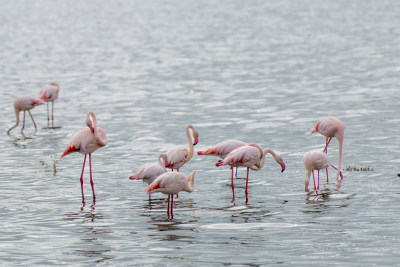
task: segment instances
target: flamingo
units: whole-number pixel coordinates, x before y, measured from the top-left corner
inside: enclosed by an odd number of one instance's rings
[[[179,168],[181,167],[192,158],[195,149],[192,147],[198,143],[198,137],[199,135],[192,125],[187,125],[185,128],[185,132],[187,137],[189,148],[189,149],[183,147],[179,147],[173,148],[169,150],[166,152],[167,158],[165,162],[165,167],[168,168],[172,169],[172,172],[175,168],[179,173]],[[192,137],[191,138],[189,129],[191,129],[192,133]],[[192,139],[193,136],[193,141]]]
[[[30,111],[30,109],[34,108],[37,104],[38,105],[46,103],[43,100],[34,98],[29,96],[19,96],[21,97],[17,97],[14,101],[14,109],[16,117],[16,123],[12,127],[7,130],[7,134],[9,135],[11,130],[18,126],[19,122],[19,115],[20,111],[23,111],[23,124],[21,129],[21,133],[23,136],[23,130],[25,126],[25,113],[27,110],[33,122],[35,129],[35,131],[37,131],[37,127],[32,115]]]
[[[249,169],[255,170],[255,171],[259,170],[263,167],[265,159],[267,153],[270,153],[278,164],[280,164],[282,173],[285,169],[285,165],[282,158],[270,149],[265,149],[263,150],[257,145],[253,143],[248,145],[242,146],[235,149],[226,156],[223,161],[217,162],[215,165],[218,167],[224,165],[231,165],[232,167],[231,181],[232,195],[232,203],[235,199],[234,189],[233,176],[233,166],[242,166],[247,167],[246,184],[245,192],[246,200],[246,204],[248,201],[248,183]]]
[[[83,176],[86,159],[87,153],[89,156],[90,182],[92,189],[93,198],[93,202],[95,202],[94,184],[92,178],[91,158],[91,154],[99,148],[107,145],[107,141],[106,136],[104,130],[97,126],[97,122],[95,114],[92,111],[88,111],[86,118],[86,123],[88,127],[82,128],[75,132],[69,144],[65,150],[60,157],[60,159],[69,154],[73,152],[78,152],[85,155],[84,158],[81,176],[80,178],[81,186],[82,202],[84,205],[83,180]]]
[[[158,159],[157,163],[147,163],[140,167],[137,172],[133,175],[128,178],[132,180],[138,179],[142,179],[142,181],[147,183],[148,185],[152,183],[157,177],[167,172],[166,171],[164,164],[167,158],[166,154],[160,154],[158,158]],[[150,193],[149,195],[149,200],[151,200]]]
[[[233,140],[229,140],[223,141],[209,148],[204,151],[198,151],[197,154],[200,155],[208,155],[217,156],[223,159],[232,151],[238,147],[246,145],[249,145],[246,143],[241,141],[235,140],[231,139]],[[236,177],[237,175],[237,171],[238,167],[236,167]],[[233,164],[231,167],[233,168]]]
[[[160,192],[168,195],[167,217],[173,218],[173,195],[178,193],[184,191],[191,193],[194,189],[194,179],[195,171],[192,171],[187,177],[183,173],[175,172],[177,173],[168,172],[161,175],[156,178],[145,190],[149,195],[156,192]]]
[[[326,169],[327,179],[328,182],[328,173],[327,168],[330,166],[337,170],[339,170],[337,168],[330,164],[327,154],[318,150],[311,150],[313,151],[309,151],[304,155],[303,160],[304,165],[306,170],[305,179],[305,192],[309,192],[308,188],[310,177],[312,172],[314,183],[314,190],[319,189],[319,171],[322,169]],[[316,187],[314,175],[314,170],[318,170],[318,183],[317,187]],[[339,176],[343,177],[341,171]]]
[[[54,107],[54,99],[55,101],[58,97],[58,94],[60,89],[58,85],[57,84],[52,82],[52,83],[49,84],[45,86],[40,90],[39,95],[39,99],[40,99],[46,102],[47,106],[47,116],[48,126],[47,126],[49,129],[49,120],[50,122],[49,113],[49,107],[48,102],[51,102],[52,104],[51,118],[52,122],[52,126],[54,129],[54,119],[53,115],[54,111],[53,105]]]
[[[339,146],[339,151],[337,172],[336,179],[338,180],[341,174],[340,170],[341,166],[342,150],[344,135],[345,126],[343,122],[340,120],[336,118],[330,117],[322,119],[311,129],[310,133],[318,132],[326,137],[326,143],[325,147],[323,151],[327,154],[327,148],[332,137],[334,137],[338,140]]]

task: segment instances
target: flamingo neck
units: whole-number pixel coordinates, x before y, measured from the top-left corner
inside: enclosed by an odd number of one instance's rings
[[[97,121],[94,113],[90,111],[87,114],[86,124],[91,130],[94,134],[96,140],[100,147],[102,147],[106,145],[107,144],[107,140],[104,140],[100,137],[99,132],[97,126]]]
[[[186,191],[190,193],[191,192],[193,192],[194,188],[194,177],[195,171],[192,171],[187,177],[187,178],[189,182],[188,189]]]
[[[166,154],[160,154],[158,158],[158,163],[164,170],[165,171],[166,171],[165,164],[166,161],[167,163],[167,158]]]
[[[20,110],[18,108],[14,107],[14,109],[16,117],[16,122],[12,127],[7,130],[7,134],[9,134],[10,131],[19,125],[19,114]]]
[[[193,141],[191,137],[189,129],[191,129],[193,132],[193,126],[191,125],[187,125],[185,129],[185,132],[186,134],[189,147],[189,154],[187,158],[187,160],[191,159],[191,156],[192,158],[194,152]]]

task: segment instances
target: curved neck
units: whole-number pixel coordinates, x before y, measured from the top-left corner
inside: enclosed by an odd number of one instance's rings
[[[97,121],[94,113],[90,111],[87,114],[86,123],[87,125],[91,130],[94,134],[95,138],[97,142],[101,147],[106,145],[107,143],[107,141],[102,139],[99,135],[99,133],[97,127]]]
[[[165,164],[163,163],[167,162],[167,158],[166,154],[160,154],[158,158],[158,163],[164,170],[165,171],[166,171]]]
[[[12,127],[7,130],[7,134],[9,134],[10,131],[19,125],[19,114],[20,110],[19,109],[15,107],[14,109],[16,117],[16,122]]]
[[[188,189],[185,191],[189,192],[192,192],[194,189],[194,177],[195,171],[192,171],[187,177],[187,178],[189,182]]]
[[[188,160],[192,157],[194,152],[193,141],[191,137],[189,129],[191,129],[193,132],[193,126],[191,125],[187,125],[185,129],[185,132],[186,134],[189,147],[189,151]]]

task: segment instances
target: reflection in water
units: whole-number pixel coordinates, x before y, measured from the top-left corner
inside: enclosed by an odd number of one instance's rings
[[[103,254],[112,251],[103,244],[101,237],[113,233],[107,226],[103,225],[97,225],[98,221],[104,219],[104,216],[100,213],[95,211],[94,206],[93,208],[94,202],[91,206],[89,211],[83,211],[84,206],[82,206],[81,211],[76,213],[69,213],[65,214],[64,220],[69,221],[80,221],[83,228],[80,235],[81,236],[79,244],[75,247],[74,251],[79,255],[86,256],[84,257],[94,258],[95,262],[100,263],[112,258]]]

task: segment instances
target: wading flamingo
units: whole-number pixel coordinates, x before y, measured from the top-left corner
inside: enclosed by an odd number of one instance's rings
[[[51,102],[52,104],[51,116],[52,124],[53,129],[54,127],[54,115],[53,117],[54,111],[54,99],[55,101],[58,97],[59,90],[60,90],[58,85],[55,83],[50,83],[42,88],[39,93],[39,98],[47,103],[47,119],[48,123],[47,127],[49,128],[49,123],[50,119],[49,114],[49,107],[48,102]]]
[[[265,159],[267,153],[270,153],[278,164],[281,166],[281,172],[285,171],[285,165],[281,157],[274,152],[270,149],[266,149],[262,150],[258,145],[254,144],[248,144],[250,145],[242,146],[237,148],[231,152],[221,161],[214,164],[218,167],[224,165],[238,166],[242,166],[247,167],[246,184],[245,192],[246,200],[246,204],[248,201],[248,183],[249,169],[257,171],[263,167]],[[233,166],[232,169],[231,179],[232,197],[232,203],[235,199],[234,189],[233,176]]]
[[[97,122],[94,112],[89,111],[86,116],[86,121],[87,127],[82,128],[75,132],[68,146],[65,150],[60,157],[61,160],[64,156],[73,152],[78,152],[85,155],[84,158],[81,176],[80,179],[81,184],[82,202],[84,205],[83,180],[83,176],[86,159],[87,154],[89,154],[90,183],[92,188],[93,202],[95,202],[94,184],[92,177],[91,158],[91,154],[99,148],[107,145],[107,141],[106,136],[104,130],[97,126]]]
[[[194,179],[195,171],[192,171],[187,177],[183,173],[175,172],[177,173],[168,172],[161,175],[154,180],[145,190],[146,193],[151,194],[156,192],[160,192],[168,195],[167,217],[173,219],[173,195],[178,193],[182,191],[191,192],[194,190]]]
[[[12,127],[7,130],[7,134],[9,135],[10,131],[19,125],[19,115],[20,111],[23,111],[23,124],[21,130],[21,134],[23,134],[23,130],[25,126],[25,111],[29,111],[28,112],[31,118],[35,128],[35,132],[37,129],[36,124],[30,111],[30,109],[31,109],[37,105],[43,104],[45,103],[43,100],[34,98],[29,96],[20,96],[15,99],[14,104],[14,109],[16,117],[16,123]]]
[[[132,180],[138,179],[142,179],[142,181],[147,183],[148,185],[152,183],[157,177],[167,172],[164,166],[164,162],[165,162],[167,158],[166,154],[160,154],[158,158],[158,159],[157,163],[147,163],[140,167],[137,172],[133,175],[128,178]],[[151,200],[151,197],[149,193],[149,200]]]
[[[198,137],[199,135],[192,125],[187,125],[185,128],[185,132],[186,134],[189,147],[189,149],[182,147],[173,148],[169,150],[166,152],[167,158],[166,162],[165,163],[165,167],[168,168],[172,169],[172,172],[175,168],[179,173],[179,168],[181,167],[192,158],[195,149],[192,147],[198,143]],[[192,137],[191,138],[189,129],[191,129],[192,133]]]
[[[217,156],[223,159],[232,151],[238,147],[243,146],[248,144],[244,142],[236,140],[227,140],[219,143],[203,151],[198,151],[197,154],[200,155],[206,155]],[[237,171],[238,167],[236,167],[236,177],[237,175]],[[231,167],[233,168],[233,164]]]
[[[332,137],[335,137],[338,141],[339,147],[339,151],[337,173],[336,177],[337,181],[339,179],[341,164],[342,154],[342,150],[344,135],[345,126],[343,122],[340,120],[336,118],[330,117],[322,119],[311,129],[310,133],[318,132],[326,137],[326,143],[325,147],[323,151],[327,154],[327,149],[328,145],[331,140]]]
[[[324,153],[319,150],[313,150],[306,153],[303,158],[303,162],[306,170],[304,185],[305,183],[305,192],[309,192],[308,188],[311,172],[313,176],[314,186],[314,190],[318,190],[319,188],[319,171],[322,169],[326,169],[327,183],[328,181],[328,167],[330,166],[337,170],[337,168],[330,164],[329,161],[327,154]],[[314,170],[318,170],[318,185],[316,186],[314,174]],[[342,173],[339,171],[341,177],[343,178]]]

